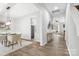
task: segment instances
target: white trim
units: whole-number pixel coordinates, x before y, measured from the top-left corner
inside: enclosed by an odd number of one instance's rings
[[[40,43],[40,46],[43,46],[48,43],[46,42],[44,43]]]
[[[70,56],[72,56],[70,50],[66,41],[67,40],[65,40],[68,51]]]

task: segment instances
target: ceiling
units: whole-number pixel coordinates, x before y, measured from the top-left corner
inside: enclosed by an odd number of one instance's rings
[[[4,7],[5,7],[7,3],[0,3],[0,13]]]
[[[21,17],[25,15],[32,14],[30,13],[38,12],[39,11],[39,7],[38,9],[39,6],[43,8],[44,8],[50,12],[53,16],[58,16],[56,15],[60,16],[58,15],[65,13],[66,9],[66,4],[64,3],[36,3],[38,4],[30,3],[0,3],[0,16],[2,14],[6,16],[7,15],[7,11],[10,15],[12,17]],[[56,12],[54,13],[51,12],[56,10],[54,10],[56,6],[57,8],[58,6],[58,10],[60,10]],[[12,8],[9,10],[9,12],[5,9],[9,6]],[[41,8],[40,9],[41,11]],[[38,6],[37,6],[37,5],[38,5]]]
[[[11,8],[9,12],[10,14],[10,16],[15,17],[21,17],[25,15],[26,15],[39,11],[38,8],[37,8],[31,3],[18,3],[13,7]]]
[[[65,15],[66,11],[66,3],[38,3],[34,5],[38,6],[36,7],[40,9],[45,9],[53,16]]]
[[[76,5],[74,6],[79,5],[79,3],[72,3],[72,5]]]
[[[66,3],[46,3],[44,4],[45,6],[48,10],[53,16],[57,16],[58,14],[58,17],[61,13],[62,14],[66,12]],[[56,9],[57,7],[57,11]]]
[[[15,18],[24,16],[25,15],[26,15],[39,11],[39,10],[34,4],[30,3],[5,3],[7,4],[0,3],[0,15],[2,15],[7,16],[7,12],[11,17],[15,17]],[[8,6],[11,7],[9,11],[8,12],[6,8],[8,7]]]

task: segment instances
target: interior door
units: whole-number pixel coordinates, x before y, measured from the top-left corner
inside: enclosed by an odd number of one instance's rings
[[[31,39],[34,39],[34,25],[31,25]]]

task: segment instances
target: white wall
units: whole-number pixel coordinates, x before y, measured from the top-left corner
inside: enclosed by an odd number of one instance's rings
[[[49,12],[47,10],[43,9],[42,11],[41,9],[41,21],[42,25],[41,28],[42,26],[41,30],[42,28],[42,33],[41,38],[42,36],[40,43],[41,46],[45,45],[47,42],[47,31],[49,31],[48,28],[49,20],[50,22],[51,18]]]
[[[66,21],[65,19],[66,24],[65,22],[66,26],[65,30],[66,30],[65,34],[65,38],[68,50],[69,50],[70,55],[78,55],[77,52],[78,52],[77,49],[78,45],[77,44],[77,39],[76,26],[75,22],[72,20],[74,20],[72,14],[73,10],[72,12],[70,8],[71,8],[71,5],[69,4],[67,5],[66,14]]]
[[[22,33],[22,38],[26,39],[30,39],[30,19],[25,17],[21,19],[14,19],[10,22],[13,22],[11,23],[11,27],[10,27],[12,32],[18,32]]]
[[[13,19],[15,18],[12,19],[11,27],[11,31],[15,32],[19,32],[22,33],[22,38],[27,39],[29,39],[30,41],[31,37],[31,19],[33,19],[35,21],[36,20],[35,24],[36,23],[38,23],[36,22],[40,19],[39,16],[39,12],[38,12],[28,15],[18,18]],[[35,26],[35,34],[36,41],[39,41],[39,37],[38,39],[39,36],[38,29],[39,26],[36,26],[37,25],[39,24],[36,24]]]
[[[79,35],[79,11],[73,6],[71,6],[72,15],[73,21],[74,21],[76,26],[76,31],[78,37]]]
[[[5,22],[7,21],[6,17],[5,17],[2,15],[0,15],[0,21]]]
[[[71,6],[71,13],[72,11],[71,15],[73,19],[73,21],[75,25],[75,32],[76,32],[75,36],[76,38],[74,42],[75,42],[76,46],[76,55],[78,55],[79,57],[79,50],[78,52],[79,48],[77,45],[79,45],[79,12],[72,4]]]

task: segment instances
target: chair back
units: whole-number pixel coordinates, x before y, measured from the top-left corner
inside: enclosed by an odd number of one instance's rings
[[[11,34],[9,35],[8,36],[8,41],[13,42],[15,42],[21,40],[21,34]]]

